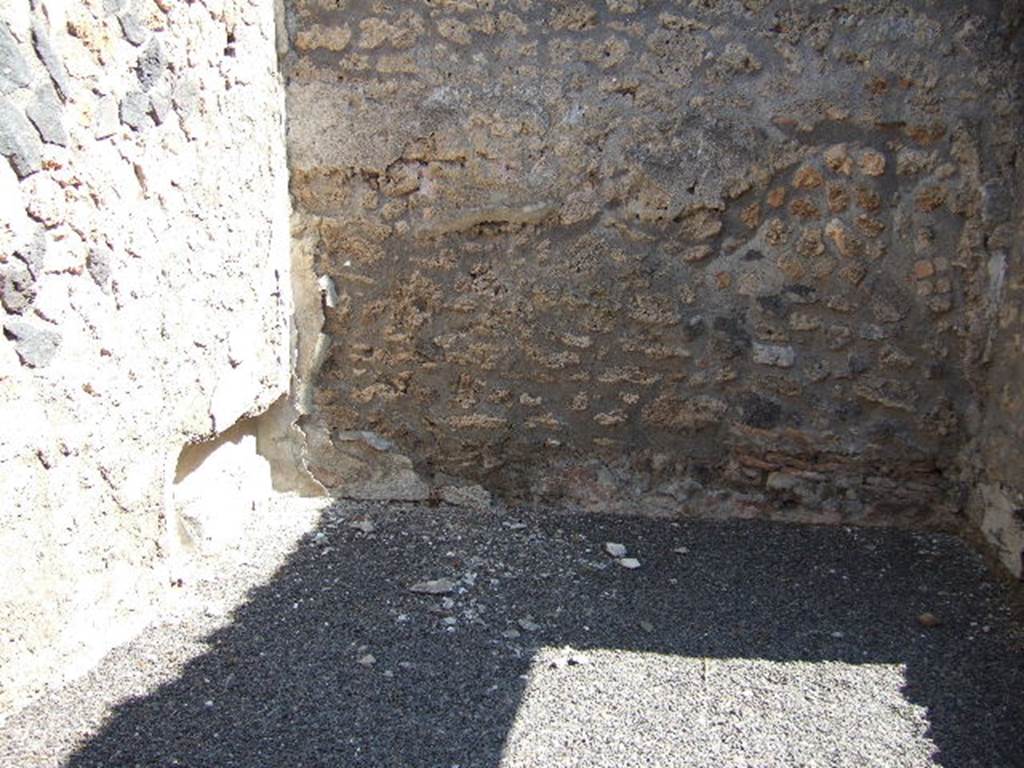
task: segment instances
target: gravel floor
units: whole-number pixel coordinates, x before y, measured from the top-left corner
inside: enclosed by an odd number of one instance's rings
[[[245,563],[197,587],[206,609],[187,612],[112,653],[93,674],[24,710],[0,727],[0,765],[94,767],[504,766],[986,766],[1024,766],[1024,654],[1005,594],[968,547],[954,538],[894,531],[820,528],[746,522],[682,523],[510,510],[475,511],[442,507],[350,505],[328,510],[274,576],[229,610],[259,568]],[[640,567],[607,554],[607,542],[622,543]],[[927,628],[917,618],[927,611],[942,623]]]

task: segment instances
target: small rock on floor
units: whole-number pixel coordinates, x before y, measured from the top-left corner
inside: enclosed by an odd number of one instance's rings
[[[455,588],[455,582],[449,579],[443,579],[430,580],[419,582],[409,587],[409,590],[415,593],[423,594],[440,595],[449,593]]]

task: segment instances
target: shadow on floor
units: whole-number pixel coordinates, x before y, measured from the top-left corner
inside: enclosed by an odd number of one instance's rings
[[[891,531],[832,529],[751,523],[681,523],[512,512],[497,514],[441,509],[381,507],[371,515],[377,529],[368,535],[349,526],[342,511],[329,512],[271,582],[253,591],[226,628],[209,637],[209,652],[191,661],[181,676],[147,696],[121,704],[105,727],[68,761],[69,768],[125,766],[498,766],[524,694],[525,677],[538,648],[619,649],[697,658],[905,665],[904,699],[927,709],[928,737],[938,748],[932,759],[940,766],[1022,766],[1024,665],[1009,624],[1001,589],[986,578],[977,557],[956,539]],[[412,582],[443,577],[462,579],[448,599],[409,592]],[[601,550],[605,541],[625,542],[643,563],[637,571],[619,567]],[[924,630],[915,619],[926,610],[942,618],[943,626]]]

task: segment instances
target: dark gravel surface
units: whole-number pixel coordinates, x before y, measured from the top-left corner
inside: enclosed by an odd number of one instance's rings
[[[252,590],[211,634],[200,616],[155,628],[115,652],[90,676],[24,710],[0,728],[0,765],[7,767],[302,766],[1024,766],[1024,656],[1004,591],[969,548],[954,537],[893,531],[804,527],[749,522],[705,523],[603,518],[520,510],[475,511],[440,507],[349,505],[328,511],[271,580]],[[603,551],[606,542],[622,542],[641,567],[626,568]],[[455,582],[446,595],[416,594],[408,587],[433,578]],[[917,618],[928,611],[942,622],[927,628]],[[375,529],[367,533],[350,525],[368,518]],[[206,588],[212,603],[223,588],[214,582]]]

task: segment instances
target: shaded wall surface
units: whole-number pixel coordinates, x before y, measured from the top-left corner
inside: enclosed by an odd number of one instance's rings
[[[979,410],[971,416],[972,437],[962,455],[963,476],[968,485],[967,508],[972,524],[978,527],[1003,564],[1020,578],[1024,573],[1024,210],[1019,195],[1015,203],[1005,195],[1005,188],[991,189],[993,203],[989,211],[998,224],[988,240],[990,254],[988,272],[992,323],[983,356],[985,376]],[[1018,191],[1024,178],[1024,156],[1018,149],[1017,167]],[[1024,146],[1024,136],[1018,141]]]
[[[742,514],[813,520],[953,524],[974,471],[953,470],[975,423],[993,359],[1015,353],[999,380],[1010,386],[1020,355],[1009,304],[1002,315],[1007,330],[993,348],[989,332],[999,299],[991,278],[1017,197],[1014,171],[1021,130],[1019,3],[979,2],[545,2],[489,0],[402,3],[293,0],[287,3],[289,146],[296,243],[320,278],[324,318],[313,397],[306,420],[311,439],[310,468],[324,484],[349,495],[428,496],[445,483],[476,483],[514,499],[561,498],[603,510]]]
[[[182,446],[221,433],[243,416],[261,411],[288,390],[288,208],[284,153],[283,93],[277,73],[273,4],[232,0],[173,2],[160,0],[11,0],[0,10],[0,498],[0,712],[40,686],[81,668],[146,620],[169,583],[160,565],[188,539],[174,514],[173,483]]]

